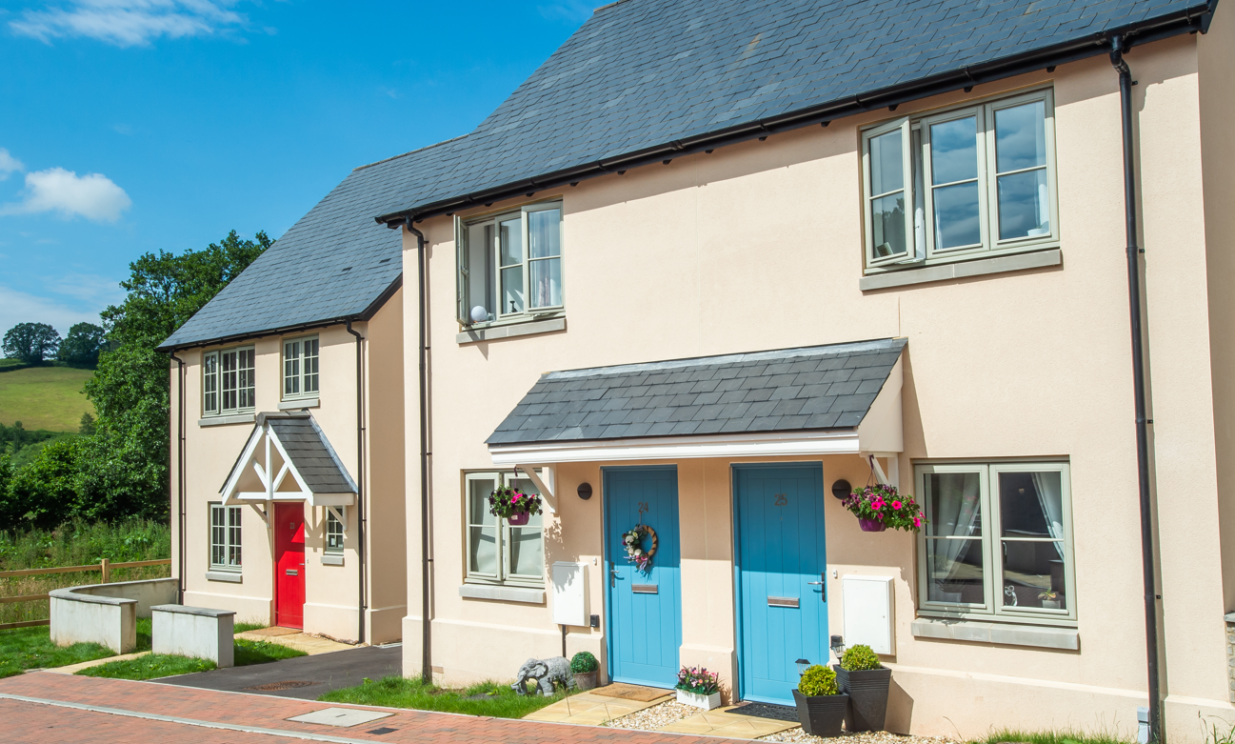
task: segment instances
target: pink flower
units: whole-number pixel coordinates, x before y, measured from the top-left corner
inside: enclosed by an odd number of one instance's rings
[[[877,500],[872,505],[872,509],[877,511],[881,509],[884,504],[883,500]]]
[[[921,526],[921,522],[920,517],[915,516],[913,522],[915,527],[919,527]]]
[[[892,505],[894,510],[898,510],[902,508],[902,503],[898,500],[892,502]]]

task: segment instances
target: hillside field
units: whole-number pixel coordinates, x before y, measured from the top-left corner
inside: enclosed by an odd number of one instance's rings
[[[0,423],[11,426],[15,421],[21,421],[25,429],[70,432],[78,432],[82,415],[87,412],[95,414],[93,406],[82,391],[85,382],[93,376],[93,370],[64,367],[33,367],[0,373]]]

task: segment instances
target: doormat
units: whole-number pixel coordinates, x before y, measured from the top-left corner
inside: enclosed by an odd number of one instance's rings
[[[266,692],[280,691],[311,686],[319,683],[311,681],[289,680],[269,683],[242,688],[246,690]]]
[[[662,689],[619,683],[613,683],[607,686],[594,689],[593,693],[600,696],[632,700],[640,702],[652,702],[669,695],[669,691]]]
[[[777,720],[797,723],[799,719],[798,710],[794,707],[762,703],[748,702],[726,711],[731,714]]]

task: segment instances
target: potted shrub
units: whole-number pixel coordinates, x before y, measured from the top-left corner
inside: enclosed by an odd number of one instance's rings
[[[490,511],[494,516],[507,519],[510,525],[515,526],[526,525],[533,514],[541,513],[542,500],[539,495],[523,493],[507,486],[502,486],[492,492],[489,498]]]
[[[813,665],[803,672],[797,689],[793,693],[802,729],[808,735],[820,737],[840,737],[842,724],[846,717],[849,705],[849,696],[841,692],[837,684],[837,672],[820,665]]]
[[[883,666],[878,657],[868,645],[855,645],[844,652],[840,664],[835,667],[839,689],[850,698],[850,710],[846,720],[847,731],[879,731],[884,729],[891,674],[891,670]]]
[[[704,667],[683,667],[678,674],[678,681],[675,687],[677,702],[706,710],[711,710],[721,705],[721,697],[719,685],[719,674],[710,672]]]
[[[900,495],[894,486],[880,484],[853,491],[841,503],[858,517],[859,524],[862,530],[868,532],[883,532],[887,527],[917,533],[926,520],[921,514],[920,506],[911,495]]]
[[[1038,594],[1038,597],[1041,601],[1042,608],[1047,609],[1061,609],[1057,593],[1053,591],[1047,590]]]
[[[586,651],[577,652],[572,658],[570,664],[576,685],[579,690],[589,690],[597,687],[598,679],[599,662],[594,655]]]

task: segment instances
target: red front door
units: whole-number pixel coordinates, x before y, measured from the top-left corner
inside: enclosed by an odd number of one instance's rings
[[[304,505],[299,503],[275,504],[276,597],[275,602],[276,625],[282,627],[303,628],[303,607],[305,599],[305,540]]]

